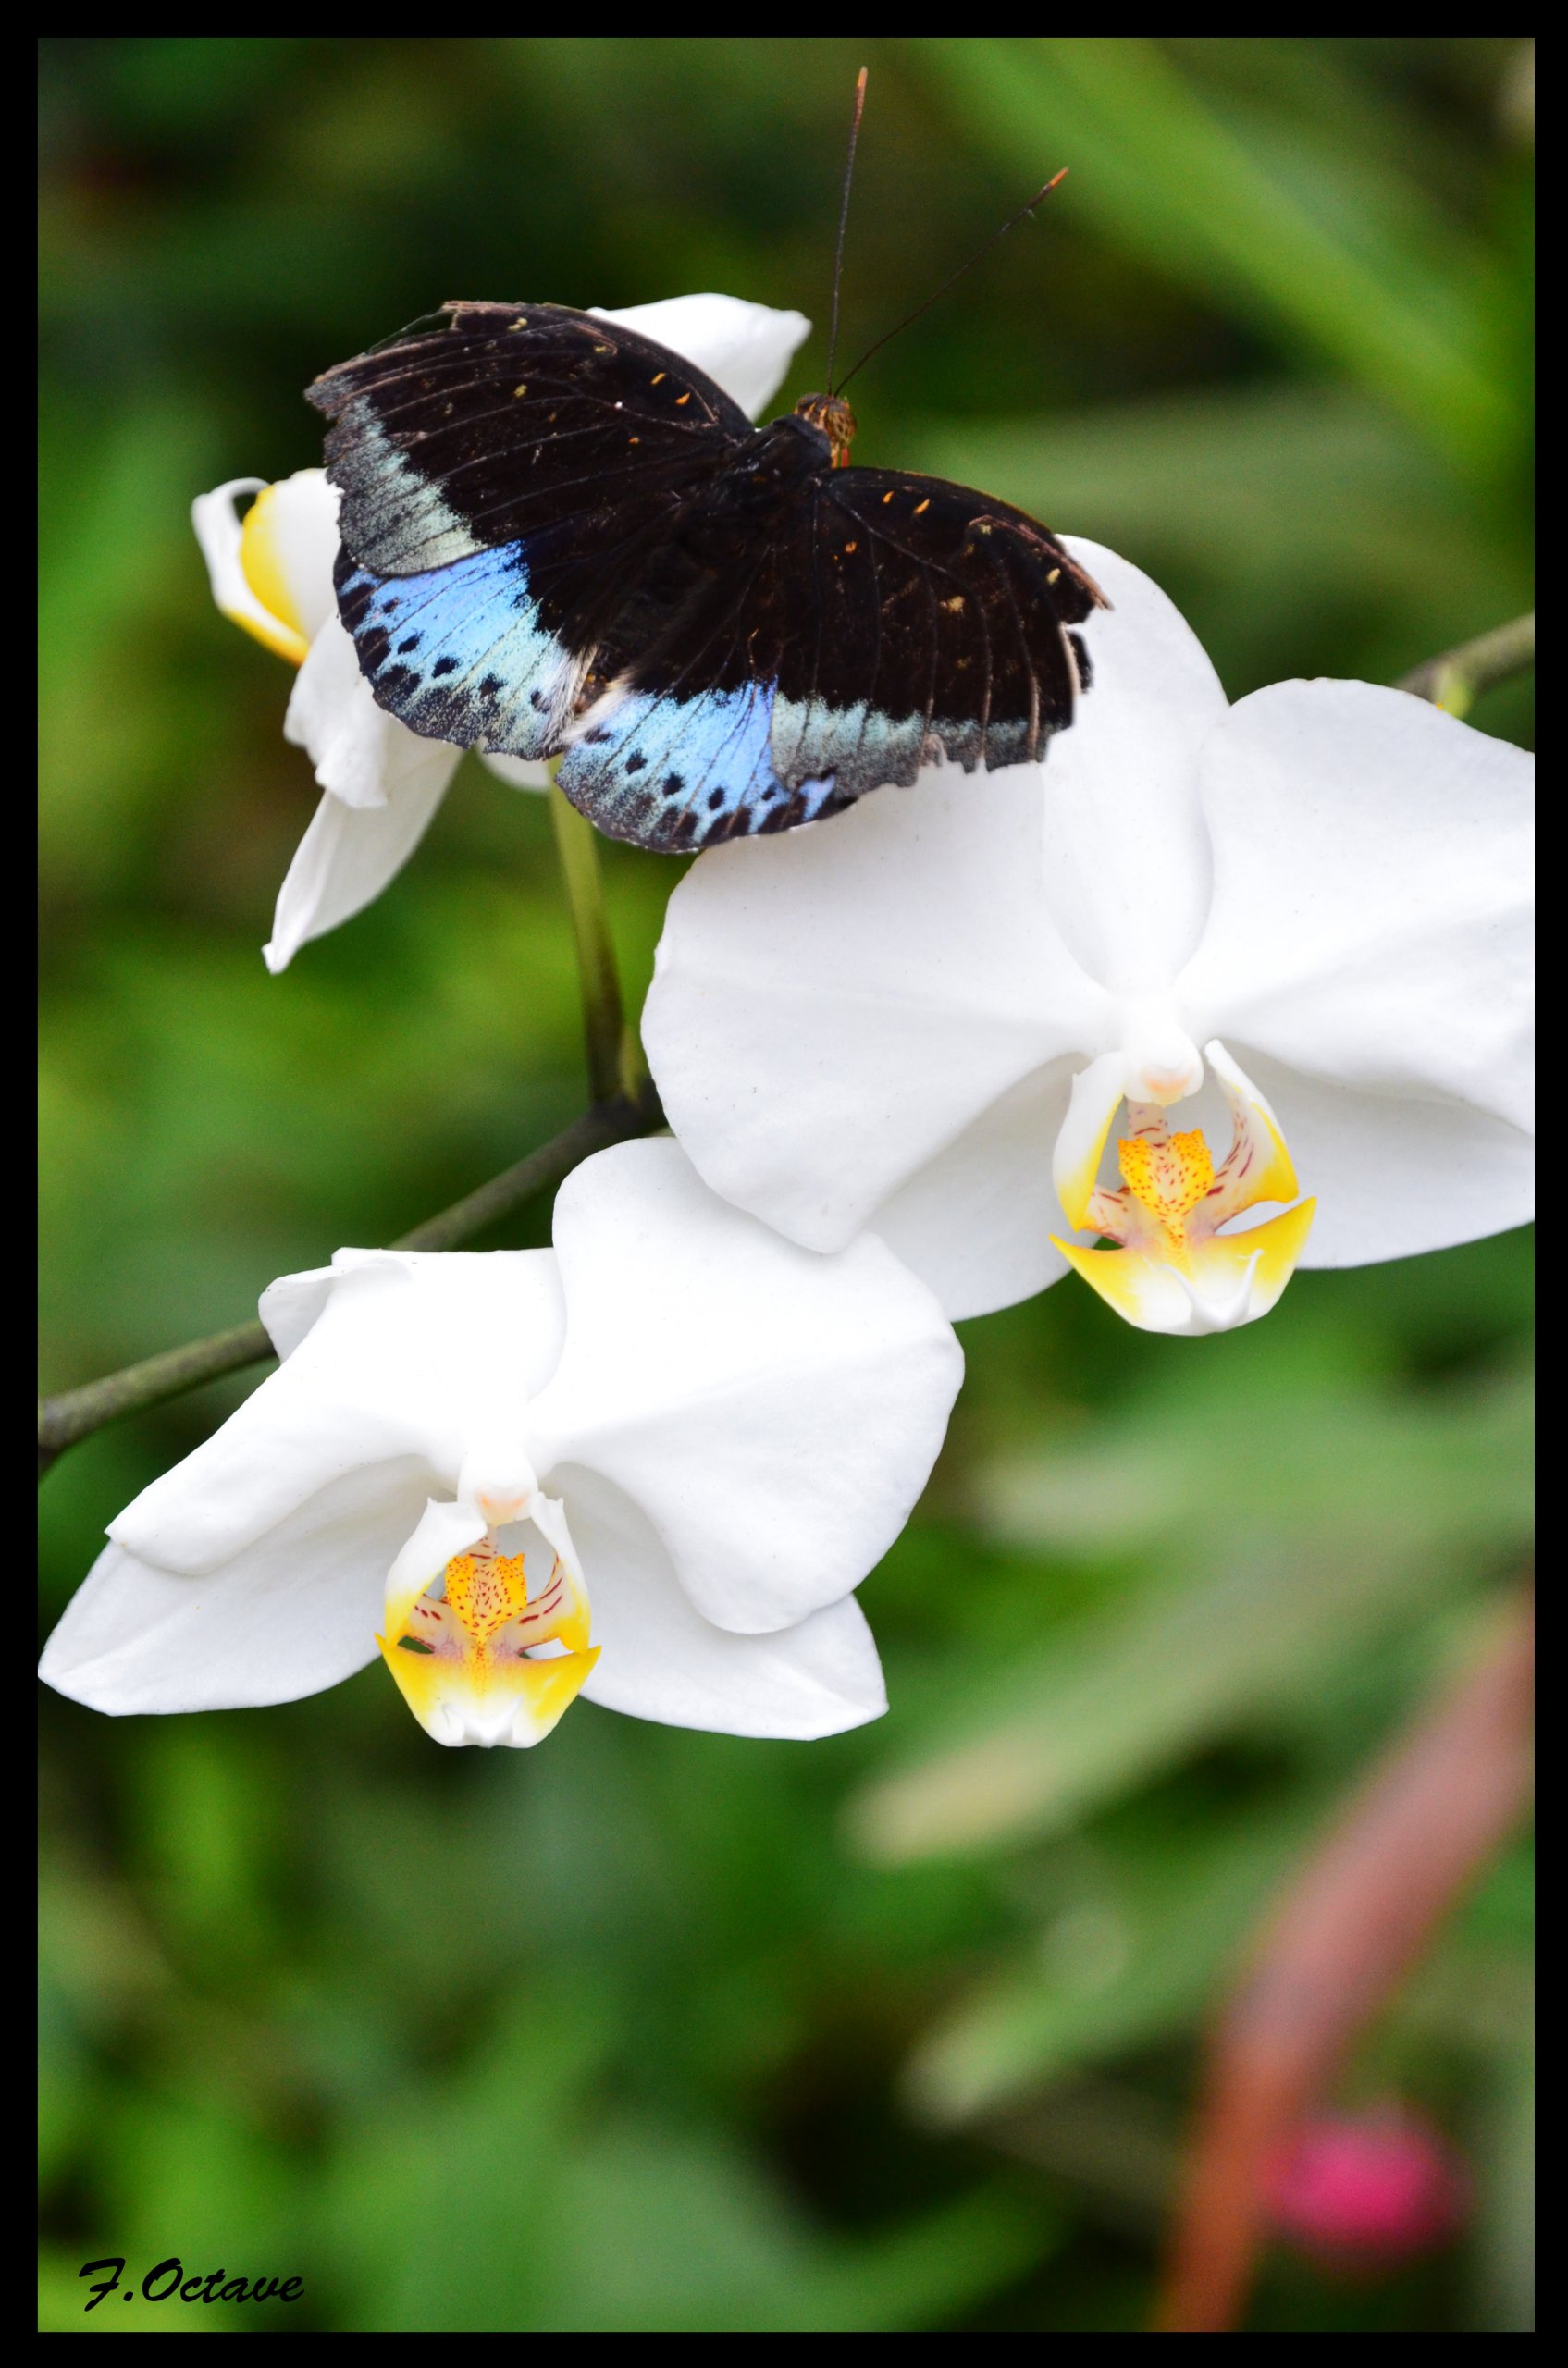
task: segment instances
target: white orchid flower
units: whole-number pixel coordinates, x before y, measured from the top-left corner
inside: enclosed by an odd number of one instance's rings
[[[926,1480],[962,1375],[962,1355],[930,1291],[871,1236],[826,1260],[803,1251],[709,1193],[675,1143],[661,1140],[607,1149],[574,1170],[557,1197],[553,1250],[473,1254],[340,1251],[330,1268],[284,1278],[260,1306],[283,1363],[213,1437],[132,1502],[48,1644],[42,1673],[63,1693],[108,1713],[207,1709],[291,1700],[338,1683],[381,1655],[425,1730],[443,1744],[533,1745],[577,1696],[651,1720],[742,1734],[817,1737],[863,1722],[886,1707],[876,1647],[852,1592],[894,1541]]]
[[[220,610],[299,670],[284,724],[286,737],[308,752],[324,796],[283,882],[265,957],[274,973],[284,969],[301,945],[364,909],[404,865],[433,819],[463,752],[447,744],[420,737],[377,706],[338,614],[331,575],[338,550],[338,495],[319,468],[269,485],[259,478],[235,478],[192,502],[192,521]],[[810,325],[801,314],[708,293],[599,314],[644,332],[697,364],[755,416],[773,395]],[[504,755],[485,755],[488,769],[512,786],[544,789],[549,778],[544,766]],[[241,521],[236,505],[245,495],[256,496]]]
[[[1083,625],[1094,682],[1045,764],[971,776],[938,767],[906,792],[884,789],[828,825],[705,852],[672,898],[643,1029],[652,1069],[674,1133],[714,1189],[808,1247],[828,1252],[871,1226],[931,1282],[954,1318],[1008,1305],[1077,1268],[1133,1324],[1173,1332],[1223,1329],[1272,1307],[1296,1263],[1337,1267],[1431,1250],[1520,1224],[1532,1213],[1528,955],[1530,758],[1405,694],[1354,682],[1284,682],[1228,706],[1212,665],[1180,614],[1149,579],[1108,550],[1070,541],[1114,604]],[[1269,1202],[1294,1204],[1245,1231],[1232,1221]],[[1201,1121],[1229,1118],[1229,1147],[1211,1148]],[[1112,1129],[1118,1135],[1117,1187],[1099,1179]],[[1207,1103],[1169,1130],[1177,1106],[1201,1092]]]

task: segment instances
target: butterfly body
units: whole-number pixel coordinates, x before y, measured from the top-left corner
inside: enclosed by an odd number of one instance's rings
[[[327,441],[329,474],[341,493],[339,608],[377,702],[427,735],[532,758],[564,753],[559,778],[565,793],[608,832],[672,852],[818,820],[945,755],[969,771],[1037,758],[1088,682],[1081,645],[1070,631],[1102,598],[1062,545],[1023,513],[943,481],[846,465],[854,422],[842,397],[808,397],[796,413],[756,430],[720,388],[671,352],[619,325],[555,306],[456,304],[327,375],[309,392],[335,422]]]

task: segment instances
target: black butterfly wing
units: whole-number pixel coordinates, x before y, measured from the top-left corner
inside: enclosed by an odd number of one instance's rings
[[[309,400],[335,420],[326,442],[329,478],[341,493],[339,606],[377,702],[425,735],[535,758],[559,748],[606,623],[673,520],[752,430],[744,412],[710,380],[662,347],[621,326],[556,305],[452,304],[315,381]]]
[[[1068,727],[1090,671],[1080,637],[1071,632],[1105,598],[1066,549],[1025,513],[945,481],[853,467],[811,476],[750,553],[718,547],[679,610],[642,652],[624,652],[624,672],[574,733],[559,777],[565,793],[607,832],[671,850],[792,827],[837,812],[874,787],[912,783],[921,766],[945,756],[970,771],[1039,758],[1053,733]],[[687,525],[684,540],[700,555],[702,529]]]

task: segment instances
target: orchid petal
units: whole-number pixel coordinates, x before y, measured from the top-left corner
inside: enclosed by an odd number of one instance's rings
[[[811,323],[797,312],[775,309],[724,295],[704,294],[673,298],[621,309],[588,307],[593,315],[620,323],[687,359],[717,382],[753,419],[759,416],[779,388],[797,349],[810,332]]]
[[[499,1410],[512,1405],[520,1431],[528,1399],[549,1375],[559,1354],[562,1317],[554,1261],[547,1252],[479,1253],[351,1252],[336,1269],[319,1315],[288,1359],[208,1440],[142,1492],[110,1526],[112,1538],[143,1560],[186,1573],[212,1572],[342,1474],[397,1458],[414,1458],[429,1483],[453,1488],[472,1442],[495,1425]]]
[[[208,569],[212,596],[220,611],[277,654],[298,665],[308,652],[309,638],[293,620],[276,614],[263,603],[251,586],[241,561],[241,524],[234,505],[240,496],[265,492],[266,480],[243,477],[229,481],[191,501],[191,524]]]
[[[444,743],[420,737],[377,706],[360,667],[353,642],[335,615],[317,635],[296,680],[285,717],[284,737],[311,755],[318,784],[354,808],[376,808],[387,804],[391,783],[439,753],[449,776],[461,753]]]
[[[950,1319],[978,1315],[1006,1306],[1059,1280],[1066,1268],[1048,1239],[1055,1215],[1050,1180],[1051,1150],[1066,1113],[1071,1071],[1065,1059],[1033,1072],[985,1110],[957,1141],[920,1167],[880,1205],[871,1220],[875,1232],[932,1289]]]
[[[551,771],[545,761],[522,758],[505,752],[477,751],[485,768],[510,787],[535,792],[547,792],[551,784]]]
[[[404,865],[435,818],[461,752],[436,743],[419,743],[423,757],[390,783],[384,805],[353,809],[329,792],[324,795],[290,864],[278,896],[271,937],[262,951],[268,968],[275,975],[285,969],[302,945],[325,933],[369,905]]]
[[[601,1659],[584,1688],[585,1698],[614,1710],[654,1720],[739,1735],[810,1739],[844,1731],[882,1714],[887,1702],[875,1645],[857,1601],[849,1595],[783,1632],[740,1634],[704,1620],[678,1579],[657,1533],[638,1509],[596,1474],[574,1474],[572,1518],[585,1561],[593,1572],[594,1633]]]
[[[321,469],[311,469],[272,484],[254,478],[235,479],[192,501],[192,524],[208,568],[214,598],[220,610],[278,654],[299,665],[322,625],[336,612],[332,573],[338,548],[338,498]],[[241,524],[235,510],[236,499],[246,493],[256,495]]]
[[[113,1543],[100,1557],[48,1641],[40,1671],[59,1692],[107,1713],[171,1712],[245,1707],[297,1699],[339,1683],[375,1659],[386,1569],[416,1518],[428,1479],[417,1458],[343,1473],[216,1570],[198,1577],[149,1563]]]
[[[1532,1137],[1506,1120],[1461,1103],[1425,1096],[1366,1092],[1286,1067],[1253,1045],[1238,1044],[1249,1074],[1288,1119],[1290,1153],[1299,1177],[1318,1196],[1318,1216],[1304,1265],[1340,1268],[1405,1256],[1478,1239],[1528,1221],[1534,1213],[1535,1152]]]
[[[958,1145],[987,1112],[1035,1071],[1114,1032],[1114,1006],[1065,954],[1042,908],[1039,773],[1033,766],[969,778],[948,767],[929,770],[910,792],[885,790],[819,828],[722,845],[702,856],[672,896],[644,1021],[644,1041],[671,1125],[708,1183],[809,1249],[838,1250],[875,1217],[879,1205],[940,1154],[957,1153],[947,1180],[983,1190],[986,1151],[979,1137],[967,1162]]]
[[[881,1242],[866,1236],[832,1260],[803,1252],[710,1195],[675,1143],[640,1141],[605,1150],[573,1172],[557,1197],[554,1234],[567,1314],[561,1362],[529,1413],[542,1476],[554,1470],[576,1526],[576,1497],[558,1478],[568,1465],[611,1480],[653,1523],[697,1610],[724,1628],[775,1630],[848,1593],[892,1545],[929,1474],[962,1373],[962,1355],[932,1295]],[[598,1581],[581,1535],[577,1536],[597,1610]]]
[[[1198,639],[1164,591],[1131,563],[1096,543],[1067,536],[1067,547],[1098,582],[1111,602],[1078,628],[1093,661],[1093,686],[1078,703],[1072,727],[1052,739],[1044,770],[1044,899],[1066,946],[1090,976],[1121,996],[1166,990],[1199,942],[1209,904],[1212,862],[1197,790],[1196,758],[1208,734],[1228,712],[1224,689]]]
[[[322,467],[302,470],[263,487],[247,512],[241,530],[240,561],[249,586],[268,611],[288,623],[309,645],[338,610],[333,574],[340,547],[339,524],[340,496]]]
[[[345,1265],[338,1264],[278,1277],[263,1291],[258,1301],[258,1314],[280,1362],[285,1361],[305,1338],[325,1309],[334,1285]],[[394,1253],[379,1252],[371,1255],[385,1257]],[[339,1252],[339,1261],[345,1261],[345,1252]]]
[[[1298,1167],[1324,1202],[1312,1264],[1412,1254],[1523,1221],[1530,1215],[1529,802],[1534,766],[1525,755],[1404,694],[1354,682],[1281,683],[1241,701],[1204,746],[1200,771],[1216,852],[1214,906],[1203,942],[1180,980],[1180,1000],[1201,1030],[1223,1033],[1284,1114]]]

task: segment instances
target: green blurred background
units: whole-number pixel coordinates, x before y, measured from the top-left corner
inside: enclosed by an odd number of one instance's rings
[[[340,1691],[276,1711],[117,1723],[44,1698],[44,2324],[82,2325],[78,2264],[103,2254],[305,2278],[294,2329],[1117,2329],[1142,2321],[1201,2031],[1240,1938],[1355,1772],[1485,1632],[1525,1548],[1527,1239],[1516,1234],[1424,1261],[1299,1280],[1266,1325],[1196,1345],[1134,1336],[1075,1284],[965,1329],[969,1380],[922,1511],[866,1589],[894,1707],[872,1729],[806,1748],[668,1732],[583,1707],[532,1757],[433,1749],[375,1668]],[[575,985],[545,808],[466,763],[420,857],[374,907],[269,980],[257,951],[315,788],[279,731],[289,672],[215,614],[186,516],[191,495],[233,474],[284,475],[319,454],[301,388],[317,371],[451,295],[620,305],[709,287],[825,316],[833,222],[854,69],[872,68],[846,261],[845,349],[853,358],[1060,163],[1067,187],[856,384],[863,459],[953,474],[1124,550],[1168,586],[1237,694],[1285,674],[1392,676],[1526,606],[1532,59],[1511,41],[392,41],[121,39],[43,43],[43,1384],[57,1388],[245,1315],[270,1276],[396,1234],[552,1133],[584,1099]],[[1249,2324],[1260,2329],[1513,2330],[1528,2324],[1529,1877],[1521,1844],[1481,1883],[1346,2074],[1342,2097],[1415,2100],[1470,2157],[1478,2198],[1467,2237],[1439,2260],[1352,2288],[1282,2251],[1268,2260]],[[66,1456],[43,1489],[46,1623],[90,1564],[105,1520],[236,1402],[238,1383],[110,1429]],[[674,867],[609,846],[607,885],[629,992],[640,998]],[[1525,740],[1529,684],[1488,693],[1473,721]],[[202,2330],[285,2324],[236,2306],[195,2313]],[[542,1204],[495,1238],[548,1240]],[[814,341],[785,398],[821,376]]]

